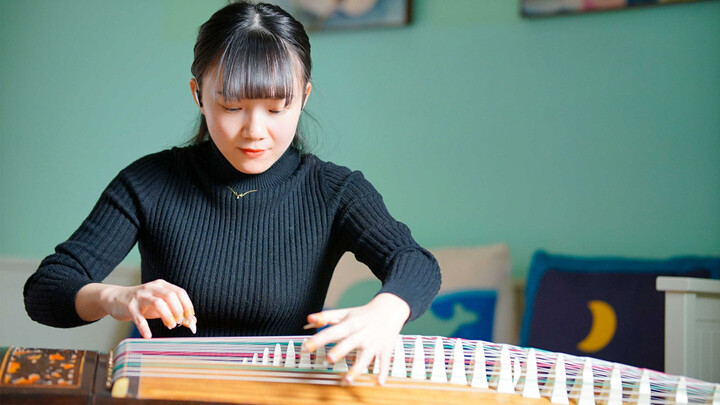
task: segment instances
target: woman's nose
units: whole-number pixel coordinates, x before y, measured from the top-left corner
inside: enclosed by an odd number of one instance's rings
[[[254,114],[249,114],[246,121],[243,126],[241,135],[245,138],[250,139],[263,139],[265,136],[265,127],[262,118]]]

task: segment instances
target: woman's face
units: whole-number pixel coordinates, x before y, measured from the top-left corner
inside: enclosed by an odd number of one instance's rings
[[[257,99],[225,100],[222,95],[222,83],[214,78],[222,76],[210,70],[204,78],[200,93],[202,105],[200,109],[206,120],[210,136],[222,154],[238,171],[248,174],[258,174],[267,170],[281,157],[291,144],[295,135],[301,111],[312,87],[309,83],[303,90],[301,80],[295,80],[296,86],[292,102],[286,105],[286,100],[269,98]],[[193,78],[190,83],[193,96],[198,88],[197,82]]]

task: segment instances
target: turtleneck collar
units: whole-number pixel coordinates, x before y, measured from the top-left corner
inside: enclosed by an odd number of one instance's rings
[[[266,189],[278,185],[287,179],[295,172],[299,165],[300,161],[299,151],[291,146],[286,151],[269,169],[264,172],[257,174],[249,174],[243,173],[234,168],[217,147],[211,139],[207,142],[210,144],[207,161],[211,177],[226,186],[233,186],[242,189],[252,188],[255,189]]]

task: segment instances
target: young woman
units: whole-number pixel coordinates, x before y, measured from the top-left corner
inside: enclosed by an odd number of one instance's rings
[[[327,355],[330,362],[338,361],[354,348],[362,353],[347,375],[349,381],[375,358],[380,364],[379,383],[384,382],[397,335],[404,324],[426,311],[440,286],[440,270],[433,256],[414,241],[407,227],[390,216],[380,195],[360,173],[322,160],[304,151],[303,141],[297,132],[298,121],[312,89],[309,39],[301,24],[277,6],[239,2],[219,10],[201,27],[194,51],[190,89],[201,114],[199,129],[191,145],[145,156],[121,171],[102,194],[94,209],[73,235],[46,258],[24,286],[26,312],[38,322],[63,328],[83,325],[109,315],[121,321],[132,320],[143,337],[164,336],[292,335],[310,333],[322,326],[331,325],[309,338],[305,347],[312,352],[319,345],[337,342]],[[384,283],[371,302],[359,307],[321,311],[333,270],[345,251],[353,252]],[[137,241],[141,255],[142,285],[128,287],[100,283],[125,256]]]

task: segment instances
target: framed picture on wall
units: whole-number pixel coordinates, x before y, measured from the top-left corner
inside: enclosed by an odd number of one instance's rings
[[[300,21],[308,31],[330,30],[400,26],[410,24],[411,18],[412,0],[275,0],[267,1],[283,8]]]
[[[651,6],[704,1],[708,0],[520,0],[521,14],[525,17],[541,17],[559,15],[577,14],[591,12],[614,10]]]

